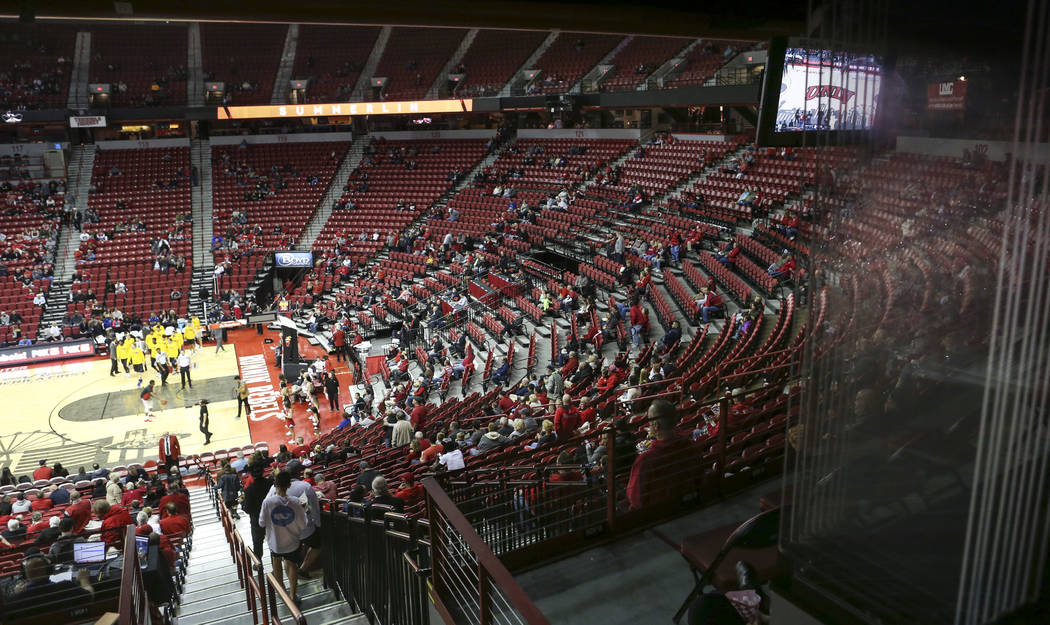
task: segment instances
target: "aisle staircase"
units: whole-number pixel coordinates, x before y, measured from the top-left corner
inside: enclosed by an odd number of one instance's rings
[[[203,306],[198,294],[202,287],[212,290],[214,261],[210,248],[213,231],[213,211],[211,147],[208,140],[194,139],[191,143],[191,166],[197,168],[198,178],[198,185],[191,188],[191,204],[193,224],[193,269],[189,302],[189,310],[203,319]]]
[[[289,103],[289,82],[292,78],[299,34],[299,24],[289,24],[277,75],[271,95],[271,104],[276,105]]]
[[[73,69],[70,73],[70,86],[67,101],[68,108],[77,111],[86,111],[89,105],[88,100],[88,85],[91,57],[91,33],[86,31],[77,32],[74,54],[72,60]]]
[[[247,606],[246,593],[238,578],[238,571],[212,497],[207,488],[191,490],[190,499],[194,525],[193,541],[186,565],[186,578],[178,608],[177,625],[254,625],[253,616]],[[362,613],[355,614],[349,606],[335,591],[324,588],[322,579],[300,579],[298,593],[302,601],[300,608],[308,625],[367,625],[368,621]],[[250,542],[250,531],[247,516],[242,514],[237,526],[240,535]],[[281,622],[294,622],[287,608],[279,600],[277,615]],[[262,561],[266,570],[270,571],[270,558],[265,546]]]

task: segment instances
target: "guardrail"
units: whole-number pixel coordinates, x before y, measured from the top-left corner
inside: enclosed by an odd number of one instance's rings
[[[297,625],[308,625],[305,616],[273,575],[265,573],[263,565],[256,555],[245,543],[234,523],[227,508],[222,502],[210,471],[204,470],[203,474],[208,490],[212,495],[216,510],[222,524],[229,546],[231,555],[236,563],[238,582],[245,592],[246,607],[253,614],[253,622],[268,625],[283,625],[288,622]],[[287,609],[289,616],[283,619],[279,614],[280,604]]]

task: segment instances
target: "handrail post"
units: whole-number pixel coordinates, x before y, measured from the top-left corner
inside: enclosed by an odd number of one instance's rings
[[[256,568],[257,568],[259,589],[260,596],[259,600],[261,605],[262,619],[262,623],[265,625],[269,625],[269,607],[267,599],[266,582],[263,563],[260,561]]]
[[[615,479],[616,465],[615,430],[616,425],[615,419],[606,430],[606,457],[607,461],[606,474],[606,488],[607,492],[606,503],[606,518],[607,528],[610,533],[614,533],[616,524],[616,477]]]

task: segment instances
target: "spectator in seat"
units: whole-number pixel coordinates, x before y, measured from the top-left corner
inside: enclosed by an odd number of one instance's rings
[[[67,489],[56,485],[52,485],[48,497],[54,506],[59,506],[69,504],[71,497],[71,492]]]
[[[183,534],[190,532],[191,524],[188,518],[178,512],[177,507],[174,502],[169,502],[164,507],[166,515],[160,522],[161,532],[166,535]]]
[[[712,289],[704,287],[697,299],[696,306],[697,315],[701,318],[704,323],[708,323],[711,319],[713,315],[719,314],[723,311],[724,305],[723,299]]]
[[[371,486],[372,494],[371,503],[389,506],[397,512],[403,512],[404,508],[404,500],[401,499],[391,494],[385,478],[378,476],[373,481]]]
[[[790,277],[791,273],[796,267],[796,262],[793,256],[789,253],[785,252],[772,264],[767,269],[769,275],[775,278],[780,278],[786,276]]]
[[[7,521],[7,528],[0,533],[0,542],[6,547],[12,547],[22,542],[26,537],[26,528],[22,525],[18,519],[12,518]]]
[[[398,490],[392,495],[406,503],[411,503],[420,500],[423,496],[423,489],[422,485],[416,482],[414,475],[410,472],[405,472],[400,475],[401,483]]]
[[[46,459],[41,459],[39,462],[39,466],[32,473],[33,480],[48,480],[53,476],[53,472],[52,468],[46,465]]]
[[[88,570],[82,567],[78,572],[75,581],[69,580],[55,582],[51,580],[52,559],[40,553],[26,558],[22,566],[25,584],[21,591],[5,598],[5,619],[15,620],[45,614],[56,610],[65,610],[69,606],[86,605],[92,601],[94,591]]]
[[[555,430],[557,434],[558,440],[566,440],[572,436],[579,424],[579,410],[573,405],[572,396],[567,393],[562,396],[560,405],[555,412],[554,421]]]
[[[478,442],[476,447],[477,453],[483,453],[495,449],[504,445],[510,441],[510,439],[500,434],[496,423],[490,423],[488,429]]]
[[[124,539],[123,528],[129,525],[133,525],[133,521],[125,508],[118,505],[111,505],[107,500],[97,500],[91,505],[96,516],[101,522],[101,538],[109,548],[122,548]]]
[[[638,349],[646,340],[649,321],[648,317],[643,308],[639,299],[635,299],[629,311],[629,320],[633,345]]]
[[[731,269],[735,267],[735,263],[741,252],[741,248],[739,244],[734,242],[728,252],[717,257],[717,260],[724,266]]]
[[[11,504],[11,513],[14,515],[18,515],[30,511],[33,503],[28,500],[23,492],[19,492],[16,496],[16,500]]]
[[[70,504],[64,511],[65,516],[74,523],[73,532],[77,534],[83,531],[86,526],[89,522],[91,517],[91,503],[86,499],[82,499],[80,491],[73,491],[70,495]]]
[[[698,460],[690,441],[676,436],[674,429],[678,419],[675,406],[665,400],[659,399],[652,402],[647,412],[650,428],[650,436],[653,441],[649,449],[637,457],[632,466],[626,494],[633,510],[677,498],[689,489],[692,473]]]
[[[67,518],[60,518],[57,528],[60,533],[51,544],[48,553],[54,563],[59,564],[69,563],[73,561],[73,544],[79,542],[83,542],[83,539],[76,535],[73,519]],[[38,538],[38,545],[41,539]]]
[[[666,332],[661,340],[662,352],[666,354],[673,351],[678,345],[682,336],[680,325],[678,321],[673,321],[670,329]]]

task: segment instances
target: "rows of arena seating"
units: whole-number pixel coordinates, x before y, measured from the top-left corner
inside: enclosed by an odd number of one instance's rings
[[[462,41],[467,31],[463,29],[433,29],[417,27],[394,27],[374,75],[387,78],[385,89],[385,99],[393,101],[422,99],[444,66]]]
[[[186,25],[154,24],[136,24],[134,28],[112,25],[91,25],[92,62],[90,66],[91,83],[111,83],[110,102],[114,107],[136,107],[146,105],[180,105],[186,103],[187,57],[188,37]]]
[[[192,221],[190,217],[190,172],[188,148],[171,147],[148,149],[106,149],[97,154],[91,180],[94,191],[88,197],[88,208],[98,216],[98,222],[84,223],[81,243],[75,254],[78,279],[70,288],[73,293],[93,292],[99,303],[106,309],[116,308],[127,314],[135,314],[145,317],[152,313],[172,309],[184,315],[188,305],[190,277],[192,272]],[[68,303],[68,312],[76,310],[87,316],[91,308],[88,300]],[[182,268],[164,268],[166,258],[182,260]],[[159,240],[166,240],[170,250],[170,256],[154,247]],[[112,287],[120,281],[128,287],[125,293],[116,293]]]
[[[636,36],[609,61],[614,67],[605,75],[600,88],[605,91],[618,91],[633,90],[642,83],[665,61],[672,58],[694,40],[686,38]]]
[[[345,142],[317,142],[313,143],[284,143],[235,146],[218,146],[212,149],[213,171],[213,233],[223,238],[222,246],[214,246],[214,263],[224,265],[222,288],[240,291],[254,278],[268,251],[288,248],[297,241],[327,188],[349,145]]]
[[[664,83],[664,88],[672,88],[703,85],[709,78],[713,77],[716,71],[731,58],[732,54],[726,54],[726,50],[737,50],[749,47],[751,43],[721,41],[704,39],[683,57],[682,63],[684,67],[678,69],[669,80]]]
[[[230,103],[238,105],[266,104],[270,102],[278,68],[284,47],[287,26],[276,24],[234,24],[207,22],[200,25],[201,50],[201,63],[206,81],[225,83],[226,96]]]
[[[427,210],[436,200],[452,186],[451,174],[468,172],[484,157],[486,141],[482,140],[423,140],[419,141],[374,141],[364,160],[351,176],[348,187],[341,199],[343,206],[333,211],[314,245],[314,250],[332,250],[337,237],[343,235],[345,251],[359,262],[371,257],[390,233],[398,233]],[[415,168],[407,170],[406,164]],[[367,240],[359,240],[362,234]]]
[[[64,109],[67,105],[77,28],[66,24],[22,24],[17,33],[0,39],[0,52],[5,60],[5,66],[0,75],[0,91],[6,104],[11,110],[56,108]]]
[[[457,87],[456,96],[461,97],[497,95],[514,74],[545,39],[547,34],[542,31],[515,31],[483,29],[479,31],[455,70],[462,70],[467,76]]]
[[[302,24],[299,29],[292,79],[310,79],[306,102],[349,102],[354,87],[379,35],[380,26],[341,26]],[[332,54],[337,49],[340,54]]]
[[[606,55],[625,39],[617,35],[570,33],[561,33],[535,63],[535,67],[543,71],[536,84],[536,93],[545,94],[565,93]]]

